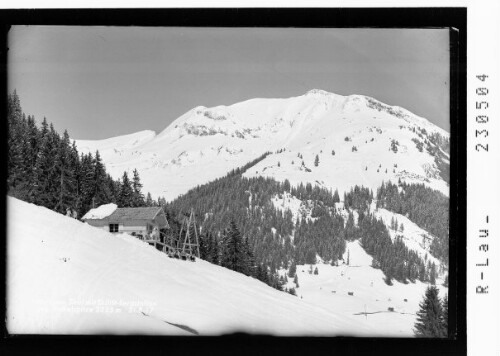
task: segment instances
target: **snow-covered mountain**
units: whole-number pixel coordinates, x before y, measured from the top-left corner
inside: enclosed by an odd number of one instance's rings
[[[296,296],[275,290],[257,280],[198,259],[194,263],[169,258],[161,252],[129,235],[114,235],[41,207],[9,197],[7,203],[8,207],[7,280],[7,328],[10,333],[51,334],[91,334],[96,333],[129,334],[210,335],[240,331],[278,335],[310,335],[411,336],[419,301],[427,285],[420,282],[405,284],[395,282],[393,286],[385,285],[381,271],[371,267],[371,259],[356,241],[348,243],[351,265],[332,266],[319,264],[319,275],[307,274],[308,266],[297,266],[297,274],[301,285]],[[445,287],[439,286],[441,297],[448,291]],[[26,216],[30,216],[30,223],[26,225]]]
[[[222,176],[231,170],[247,163],[268,151],[273,153],[246,172],[245,176],[268,176],[280,180],[289,179],[292,184],[311,182],[326,187],[337,188],[341,194],[356,184],[375,189],[384,181],[400,179],[409,183],[420,182],[449,195],[449,188],[442,174],[449,162],[449,153],[436,143],[435,136],[448,140],[449,134],[427,120],[399,107],[386,105],[372,98],[359,95],[342,96],[320,90],[311,90],[304,95],[285,99],[253,99],[231,105],[208,108],[200,106],[189,111],[171,123],[165,130],[158,134],[148,131],[97,141],[75,140],[79,151],[85,153],[99,151],[108,170],[114,178],[120,177],[125,170],[131,172],[135,167],[139,171],[144,188],[155,196],[163,196],[169,201],[196,186]],[[315,165],[316,155],[320,162]]]

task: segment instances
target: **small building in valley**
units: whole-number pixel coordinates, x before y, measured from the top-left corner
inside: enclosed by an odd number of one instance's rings
[[[159,240],[159,230],[164,229],[169,227],[165,213],[161,207],[118,208],[116,204],[106,204],[94,209],[92,209],[83,216],[81,220],[92,226],[101,228],[112,233],[126,233],[137,236],[146,240]]]

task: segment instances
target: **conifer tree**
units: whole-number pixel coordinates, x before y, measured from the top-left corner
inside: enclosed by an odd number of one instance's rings
[[[28,118],[26,128],[26,150],[24,154],[24,165],[26,168],[25,174],[26,174],[25,180],[27,185],[26,189],[27,193],[27,201],[32,202],[34,201],[33,188],[36,183],[36,177],[35,172],[36,162],[38,154],[40,142],[40,138],[39,131],[36,125],[34,117],[28,115]]]
[[[234,221],[231,219],[230,225],[225,234],[223,241],[223,247],[221,259],[221,264],[222,266],[241,273],[247,273],[247,257],[242,238],[240,233]]]
[[[333,196],[333,202],[335,203],[339,203],[340,201],[339,192],[338,194],[338,189],[335,189]]]
[[[132,203],[134,207],[140,207],[144,206],[145,202],[144,201],[144,196],[141,191],[142,187],[140,180],[139,174],[137,170],[138,169],[134,169],[133,174],[132,189],[133,187],[133,201]]]
[[[433,285],[437,284],[436,283],[436,278],[437,274],[436,270],[436,266],[434,262],[430,263],[429,261],[430,265],[429,272],[429,282]]]
[[[148,207],[152,207],[153,205],[153,200],[150,192],[148,192],[147,195],[145,202],[145,205]]]
[[[113,203],[117,204],[120,190],[120,182],[118,179],[117,181],[113,180],[111,176],[107,173],[107,180],[106,178],[108,190],[110,195],[110,199],[109,203]]]
[[[211,242],[210,245],[211,249],[210,258],[210,262],[214,264],[220,264],[220,248],[219,239],[215,236],[210,235]]]
[[[166,204],[166,199],[163,197],[158,197],[157,202],[157,206],[165,206]]]
[[[442,302],[443,314],[443,322],[444,336],[448,336],[448,295],[445,295]]]
[[[80,215],[84,214],[90,209],[96,207],[95,202],[95,172],[94,174],[95,166],[95,162],[93,157],[90,152],[86,155],[81,155],[81,164],[79,182],[80,186],[81,206]]]
[[[67,208],[74,209],[76,198],[76,182],[75,169],[72,165],[71,149],[69,135],[67,131],[65,131],[62,139],[60,142],[55,159],[55,177],[58,178],[56,186],[57,199],[57,203],[54,210],[64,214]]]
[[[209,251],[209,245],[208,236],[199,235],[199,248],[200,258],[204,260],[207,260]]]
[[[316,251],[314,247],[312,247],[308,249],[306,256],[306,264],[316,264]]]
[[[296,275],[296,263],[294,262],[293,261],[289,269],[288,274],[289,277],[292,278]]]
[[[23,115],[19,98],[15,90],[11,95],[8,96],[7,105],[8,140],[8,162],[7,166],[9,174],[7,180],[7,184],[11,192],[16,189],[18,182],[20,182],[24,173],[23,166],[24,161],[23,156],[24,135],[23,134]]]
[[[427,281],[426,274],[426,268],[424,263],[421,263],[419,268],[419,272],[418,277],[421,282],[423,282]]]
[[[296,288],[300,288],[299,287],[298,277],[296,273],[294,279],[294,283],[296,286]]]
[[[317,167],[319,164],[319,157],[317,154],[315,158],[314,165]]]
[[[284,191],[289,192],[291,187],[290,183],[291,182],[287,179],[286,178],[283,184],[283,187]]]
[[[94,205],[97,207],[103,204],[109,203],[111,199],[111,195],[109,185],[105,184],[106,180],[106,173],[104,165],[102,162],[99,151],[96,151],[95,156],[93,163],[93,193]]]
[[[55,186],[59,182],[55,173],[57,162],[53,159],[57,157],[58,147],[58,141],[59,137],[51,124],[49,130],[45,117],[42,125],[42,132],[40,148],[36,162],[35,169],[35,173],[36,181],[34,189],[34,193],[36,197],[34,200],[35,204],[43,206],[52,209],[56,206],[57,200]]]
[[[438,289],[434,286],[429,286],[426,290],[423,301],[419,305],[420,309],[417,313],[417,321],[414,327],[414,332],[417,337],[445,337],[446,335],[443,319],[443,310],[440,299],[438,295]]]
[[[125,171],[122,177],[118,199],[118,205],[121,207],[131,207],[133,203],[133,189],[131,183],[129,179],[126,171]]]
[[[243,256],[245,262],[245,272],[244,272],[246,275],[255,277],[256,273],[256,268],[255,257],[252,249],[249,242],[248,238],[244,238],[244,252],[247,256]]]

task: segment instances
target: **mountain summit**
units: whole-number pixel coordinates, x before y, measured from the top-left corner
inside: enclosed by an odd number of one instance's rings
[[[308,182],[343,192],[356,184],[375,189],[384,181],[405,181],[409,183],[423,183],[448,195],[449,147],[449,133],[428,121],[400,107],[387,105],[373,98],[360,95],[342,96],[314,88],[302,96],[280,99],[257,98],[227,106],[206,107],[200,106],[193,108],[172,122],[167,128],[157,135],[152,131],[142,131],[134,134],[96,141],[75,140],[79,150],[84,153],[99,150],[104,162],[115,179],[124,172],[138,168],[145,190],[172,200],[194,187],[219,177],[267,152],[273,153],[245,172],[245,176],[268,176],[280,180],[289,179],[292,184]]]

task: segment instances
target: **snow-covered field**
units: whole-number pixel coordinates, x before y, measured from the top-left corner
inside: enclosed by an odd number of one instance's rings
[[[126,169],[130,174],[134,168],[138,168],[145,191],[149,191],[155,196],[164,196],[168,201],[196,186],[222,176],[232,169],[242,166],[267,151],[274,152],[254,167],[246,172],[244,176],[268,176],[282,181],[288,178],[292,184],[309,182],[333,189],[338,188],[341,194],[356,184],[365,186],[375,190],[384,181],[400,179],[409,183],[414,182],[423,183],[448,195],[449,191],[448,185],[440,178],[433,157],[425,149],[420,153],[412,139],[423,141],[413,129],[423,129],[449,137],[448,133],[423,118],[397,107],[390,107],[367,97],[358,95],[342,96],[320,90],[312,90],[301,96],[283,99],[253,99],[227,106],[219,106],[212,108],[196,107],[175,120],[163,131],[157,135],[152,131],[143,131],[133,134],[98,141],[76,140],[78,150],[82,153],[99,151],[108,171],[115,179],[120,177]],[[390,149],[392,140],[398,141],[398,149],[396,153]],[[379,110],[373,107],[374,102],[387,109]],[[313,165],[317,154],[319,158],[318,166]]]
[[[312,266],[318,269],[318,275],[309,274],[310,265],[297,265],[297,273],[299,286],[296,290],[297,295],[305,301],[318,305],[346,319],[350,318],[355,325],[367,327],[375,326],[379,329],[374,334],[381,336],[412,337],[416,315],[427,285],[421,282],[404,284],[393,280],[393,286],[388,286],[384,281],[384,275],[382,271],[371,267],[372,257],[367,254],[357,241],[347,243],[346,251],[343,257],[346,262],[348,252],[350,265],[341,264],[337,267],[322,263]],[[448,291],[446,287],[438,285],[441,299]],[[288,287],[295,287],[292,278],[288,278]],[[394,308],[393,312],[388,310],[390,307]],[[353,292],[352,296],[347,293]]]
[[[298,266],[299,284],[298,293],[303,299],[275,290],[256,280],[198,259],[195,263],[172,259],[144,243],[128,235],[114,235],[43,208],[8,197],[7,283],[7,325],[9,333],[74,334],[109,333],[126,334],[218,334],[239,331],[280,335],[309,335],[412,336],[411,329],[414,320],[412,314],[382,313],[365,316],[353,315],[363,311],[366,303],[367,312],[387,310],[387,306],[394,306],[396,311],[413,313],[425,288],[424,284],[384,286],[381,272],[370,267],[370,259],[356,243],[349,245],[351,268],[319,265],[319,276],[309,275]],[[346,295],[349,290],[354,290],[354,296]],[[408,295],[408,304],[402,301]],[[25,223],[28,215],[31,223]]]

